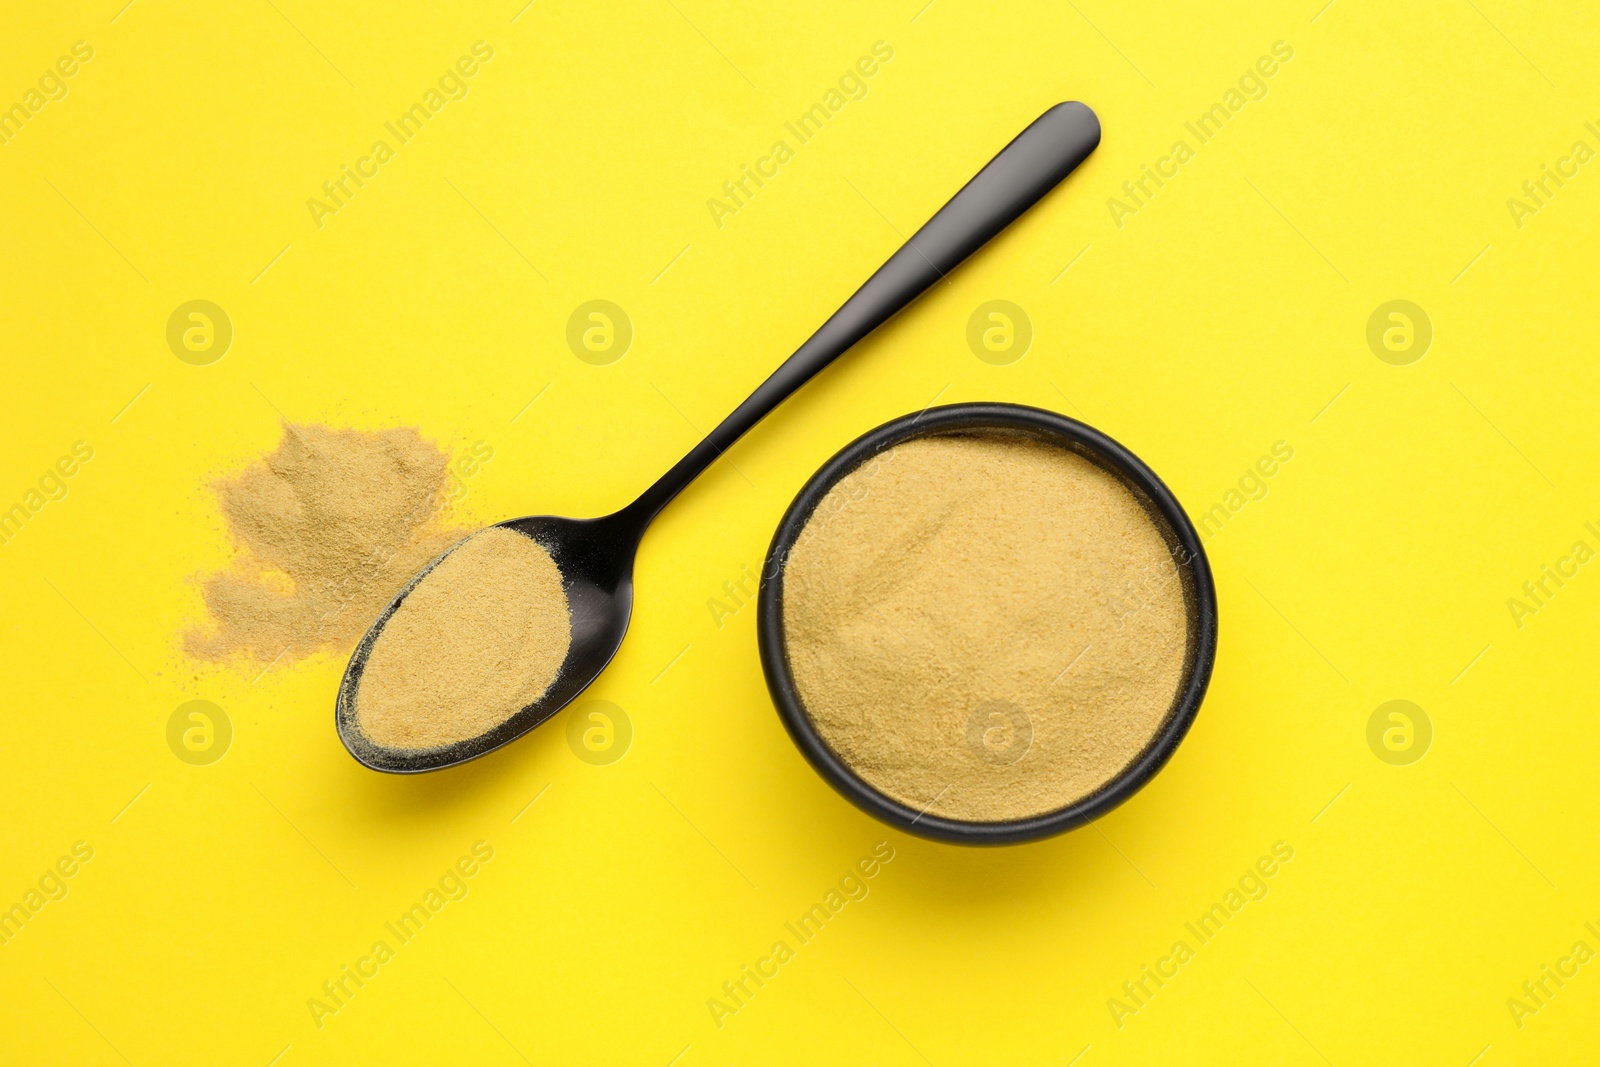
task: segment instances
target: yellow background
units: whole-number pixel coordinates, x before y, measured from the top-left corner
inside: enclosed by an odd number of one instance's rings
[[[1505,203],[1600,121],[1600,14],[1554,0],[1181,5],[713,4],[705,0],[365,5],[109,1],[10,9],[0,47],[0,104],[18,100],[75,40],[96,54],[0,153],[5,384],[0,421],[0,504],[10,507],[79,439],[96,454],[0,553],[5,707],[0,746],[0,907],[15,903],[79,839],[95,856],[0,952],[0,1059],[23,1064],[674,1063],[1474,1063],[1579,1062],[1600,1040],[1600,964],[1589,963],[1519,1028],[1505,1003],[1600,921],[1593,637],[1600,578],[1586,568],[1519,629],[1505,603],[1597,523],[1594,249],[1600,234],[1600,164],[1590,163],[1519,229]],[[791,747],[764,692],[751,607],[716,625],[706,602],[761,559],[782,510],[815,467],[861,431],[936,400],[1034,403],[1084,418],[1139,452],[1198,518],[1279,440],[1296,454],[1208,545],[1223,616],[1215,679],[1193,732],[1154,783],[1094,827],[1026,847],[964,851],[882,828],[831,792]],[[744,396],[972,173],[1042,109],[1081,98],[1102,116],[1105,142],[1078,173],[988,249],[770,417],[666,511],[643,544],[632,633],[591,694],[626,709],[633,747],[608,767],[575,759],[560,721],[473,765],[422,777],[380,776],[353,763],[332,730],[338,657],[259,669],[201,669],[181,659],[175,637],[201,610],[192,577],[229,557],[206,480],[276,446],[280,420],[420,428],[455,452],[486,440],[496,457],[470,481],[465,518],[598,513],[623,505]],[[344,209],[317,228],[305,204],[479,39],[495,57]],[[717,228],[705,203],[881,39],[895,57],[747,206]],[[896,859],[720,1030],[705,1004],[881,840]],[[479,840],[496,850],[469,887],[320,1029],[306,1005]],[[1114,224],[1106,203],[1279,40],[1294,59],[1136,215]],[[1295,858],[1120,1029],[1107,1005],[1278,840]],[[1007,367],[980,362],[964,342],[970,312],[992,298],[1022,305],[1037,331],[1030,352]],[[168,716],[189,699],[214,700],[234,723],[232,750],[210,767],[180,763],[164,739]],[[637,336],[618,363],[581,363],[563,340],[568,314],[596,297],[625,307]],[[1433,722],[1432,750],[1409,767],[1384,764],[1366,744],[1368,716],[1394,698],[1415,701]],[[219,363],[191,367],[166,347],[167,316],[191,298],[223,306],[236,337]],[[1389,366],[1366,345],[1368,315],[1397,297],[1424,307],[1436,337],[1419,363]]]

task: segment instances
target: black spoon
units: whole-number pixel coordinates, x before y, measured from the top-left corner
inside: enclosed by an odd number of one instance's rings
[[[425,749],[396,749],[375,744],[361,732],[356,716],[356,695],[371,648],[403,600],[440,560],[434,560],[403,589],[373,624],[352,654],[337,697],[336,722],[341,741],[358,761],[377,770],[406,773],[439,769],[479,757],[513,740],[545,721],[583,691],[611,661],[627,630],[633,598],[632,567],[643,533],[663,507],[755,424],[811,378],[990,240],[1073,171],[1100,143],[1100,124],[1094,113],[1080,102],[1054,105],[1017,136],[898,251],[731,415],[630,505],[611,515],[586,520],[532,515],[498,524],[534,539],[550,552],[561,570],[572,625],[570,649],[556,679],[542,697],[484,734],[450,745]]]

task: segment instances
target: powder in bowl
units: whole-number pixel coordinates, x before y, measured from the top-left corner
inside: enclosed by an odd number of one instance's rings
[[[1106,786],[1148,747],[1174,708],[1187,668],[1189,613],[1173,552],[1149,513],[1123,480],[1071,450],[1018,434],[951,434],[912,439],[889,448],[839,480],[813,510],[783,566],[783,644],[800,703],[824,744],[873,789],[917,811],[969,823],[1014,821],[1058,811]]]
[[[461,543],[428,572],[406,596],[371,646],[355,698],[356,725],[372,743],[391,749],[416,750],[458,743],[485,734],[543,696],[558,675],[572,639],[569,609],[558,566],[539,542],[509,529],[492,526]]]

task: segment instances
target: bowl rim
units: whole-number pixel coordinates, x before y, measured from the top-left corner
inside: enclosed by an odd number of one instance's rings
[[[1168,488],[1144,462],[1116,440],[1090,426],[1053,411],[1011,403],[983,402],[945,405],[898,417],[862,434],[832,456],[802,487],[777,526],[761,572],[757,611],[758,642],[763,671],[781,722],[807,761],[839,793],[863,811],[892,826],[924,838],[969,845],[1001,845],[1036,840],[1067,832],[1107,813],[1134,795],[1167,763],[1193,723],[1208,686],[1215,657],[1218,623],[1215,590],[1209,564],[1195,527]],[[1121,478],[1166,522],[1164,533],[1180,572],[1188,572],[1184,587],[1192,622],[1187,676],[1179,699],[1148,745],[1118,774],[1094,792],[1062,808],[1022,819],[993,822],[956,820],[920,812],[884,794],[860,777],[827,746],[803,708],[786,655],[783,626],[783,578],[789,552],[820,502],[839,480],[878,454],[910,440],[972,431],[1020,432],[1065,446]]]

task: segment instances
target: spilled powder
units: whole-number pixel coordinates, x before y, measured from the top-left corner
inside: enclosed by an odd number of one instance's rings
[[[568,604],[557,565],[541,544],[512,530],[494,526],[473,536],[443,559],[407,594],[372,646],[356,696],[356,723],[375,744],[396,749],[422,749],[451,744],[481,735],[540,698],[556,678],[570,645],[571,629]]]
[[[276,450],[214,485],[220,508],[239,553],[228,569],[202,577],[201,588],[209,619],[183,635],[187,654],[208,661],[243,656],[262,663],[300,659],[322,649],[349,651],[385,606],[420,569],[467,533],[446,527],[441,514],[460,486],[452,486],[447,455],[412,428],[396,428],[374,433],[288,424]],[[464,463],[489,460],[493,450],[481,443]]]
[[[1148,744],[1169,714],[1184,676],[1188,620],[1181,579],[1163,536],[1123,482],[1071,451],[1022,437],[955,435],[915,439],[892,448],[840,480],[819,504],[787,559],[783,590],[785,645],[800,699],[826,744],[874,788],[914,809],[961,821],[1008,821],[1051,812],[1081,800],[1118,775]]]

